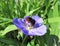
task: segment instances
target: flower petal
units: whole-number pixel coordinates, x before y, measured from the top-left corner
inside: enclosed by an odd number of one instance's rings
[[[29,30],[28,35],[30,35],[35,36],[33,35],[41,36],[45,35],[47,31],[45,30],[47,30],[45,25],[44,25],[40,26],[40,27]]]
[[[33,19],[38,23],[43,23],[43,19],[36,15],[37,16],[32,16]]]
[[[24,34],[28,34],[28,31],[26,30],[24,22],[18,18],[14,18],[13,21],[13,22],[17,27],[18,28],[22,30]]]

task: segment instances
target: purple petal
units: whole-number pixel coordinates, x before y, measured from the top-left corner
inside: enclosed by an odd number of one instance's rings
[[[14,18],[13,21],[13,22],[17,27],[18,28],[23,31],[23,33],[27,35],[28,33],[28,32],[25,27],[26,26],[23,21],[18,18]]]
[[[43,23],[43,19],[36,15],[37,16],[32,16],[33,19],[38,23]]]
[[[32,35],[33,36],[34,35],[41,36],[45,35],[47,31],[45,30],[47,30],[45,25],[44,25],[40,26],[40,27],[29,30],[28,35]]]

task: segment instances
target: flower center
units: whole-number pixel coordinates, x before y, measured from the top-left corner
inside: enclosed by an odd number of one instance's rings
[[[27,26],[26,28],[28,31],[34,28],[32,27],[34,26]]]

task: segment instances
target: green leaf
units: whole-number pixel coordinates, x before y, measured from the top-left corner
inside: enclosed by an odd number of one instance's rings
[[[53,9],[53,17],[58,17],[59,16],[58,9],[58,1],[56,0],[53,2],[57,1],[56,2]]]
[[[56,23],[60,22],[60,17],[54,17],[56,18],[51,17],[53,18],[48,18],[48,22],[51,23]]]
[[[15,40],[6,38],[1,38],[0,36],[0,42],[2,42],[6,44],[13,45],[17,45],[19,43]]]
[[[27,13],[26,12],[26,16],[29,15],[30,15],[34,12],[40,9],[40,7],[39,7],[35,9],[34,9]]]
[[[27,45],[27,46],[31,46],[29,42]]]
[[[23,39],[23,32],[21,31],[19,31],[17,37],[18,41],[19,40],[21,36]]]
[[[60,38],[59,34],[60,35],[59,31],[60,33],[59,29],[60,31],[60,18],[58,12],[58,1],[56,0],[53,1],[55,2],[56,1],[55,5],[54,3],[53,13],[51,9],[48,15],[49,19],[48,17],[48,21],[50,25],[50,34],[55,35]],[[52,13],[54,14],[51,14]]]
[[[36,44],[36,46],[39,46],[39,44]]]
[[[31,43],[32,46],[34,46],[34,40],[32,40]]]
[[[15,25],[8,25],[2,33],[1,36],[3,36],[7,34],[7,33],[18,29],[17,28]]]

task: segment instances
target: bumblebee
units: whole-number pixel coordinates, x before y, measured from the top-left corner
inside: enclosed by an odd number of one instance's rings
[[[26,18],[26,22],[30,24],[28,25],[34,26],[35,22],[35,20],[30,17],[28,18]]]

